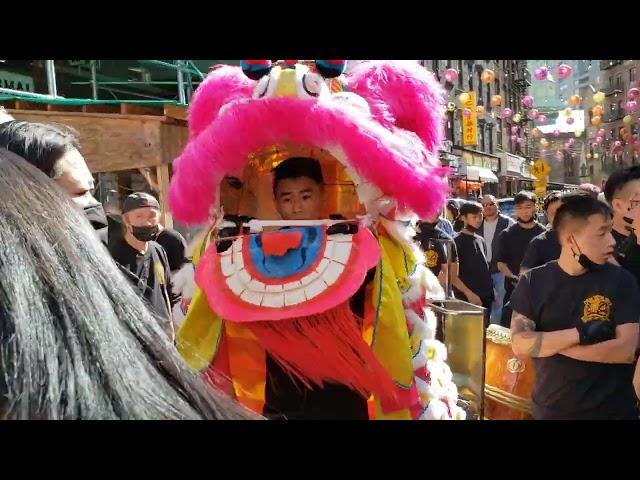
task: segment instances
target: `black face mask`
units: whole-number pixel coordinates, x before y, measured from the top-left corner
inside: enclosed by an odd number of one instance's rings
[[[143,227],[135,226],[131,226],[131,234],[137,239],[142,242],[147,242],[155,239],[159,232],[159,228],[156,224],[155,226],[141,226]]]
[[[578,255],[574,254],[574,258],[577,260],[580,265],[588,271],[591,271],[600,268],[600,265],[592,261],[588,256],[581,252],[580,248],[578,247],[577,243],[574,237],[574,242],[578,251]]]
[[[83,208],[85,215],[92,225],[94,229],[98,230],[108,226],[108,222],[107,217],[103,208],[102,204],[98,203]]]

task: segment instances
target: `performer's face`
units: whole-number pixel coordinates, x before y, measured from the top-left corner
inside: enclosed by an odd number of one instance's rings
[[[276,186],[275,195],[276,207],[279,213],[284,220],[310,220],[319,219],[323,204],[323,186],[312,179],[308,177],[300,177],[296,178],[288,178],[280,180]]]

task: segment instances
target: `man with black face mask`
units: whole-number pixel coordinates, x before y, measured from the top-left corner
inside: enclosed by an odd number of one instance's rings
[[[515,211],[517,223],[510,226],[501,233],[498,242],[497,252],[493,253],[496,257],[498,270],[504,275],[504,281],[505,293],[503,303],[502,322],[503,326],[509,327],[511,316],[511,310],[508,304],[511,295],[518,281],[521,264],[529,244],[533,238],[545,231],[544,227],[535,220],[537,195],[527,191],[521,191],[514,198]]]
[[[640,283],[640,237],[640,166],[632,166],[615,171],[610,176],[604,188],[604,194],[606,199],[613,211],[613,229],[612,233],[616,242],[616,251],[614,256],[617,262],[624,268],[630,271]]]
[[[138,192],[130,195],[125,199],[122,210],[122,217],[124,233],[123,238],[113,241],[109,248],[111,255],[124,271],[127,277],[149,303],[153,311],[162,321],[166,331],[173,337],[172,314],[172,301],[170,267],[165,250],[153,240],[158,234],[159,229],[160,205],[154,197],[144,192]]]
[[[614,253],[615,241],[612,235],[611,211],[606,204],[583,194],[565,195],[552,224],[561,244],[560,258],[523,274],[511,298],[513,313],[511,327],[513,351],[516,355],[533,357],[535,376],[533,399],[533,419],[637,419],[636,400],[632,382],[634,373],[634,354],[638,339],[638,323],[640,316],[640,291],[634,277],[627,271],[608,262]]]

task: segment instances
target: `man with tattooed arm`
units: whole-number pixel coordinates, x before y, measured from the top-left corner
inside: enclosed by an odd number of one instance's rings
[[[633,387],[634,353],[638,342],[640,310],[640,292],[634,276],[627,271],[608,262],[614,251],[615,241],[611,233],[612,225],[611,211],[607,205],[585,195],[571,194],[563,198],[563,205],[558,209],[553,224],[561,245],[561,254],[558,260],[533,269],[522,276],[511,298],[513,313],[511,328],[513,350],[516,355],[533,357],[536,376],[533,394],[533,419],[638,419],[636,399]]]

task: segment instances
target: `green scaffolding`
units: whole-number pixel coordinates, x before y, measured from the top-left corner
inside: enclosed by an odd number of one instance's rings
[[[90,60],[91,70],[91,80],[70,82],[74,85],[92,85],[92,99],[65,98],[57,94],[56,77],[55,73],[56,67],[53,60],[44,60],[47,76],[48,94],[26,92],[4,88],[0,88],[0,101],[9,100],[27,100],[32,102],[74,106],[79,105],[102,105],[128,103],[151,106],[160,106],[168,104],[181,105],[188,104],[196,85],[205,78],[205,74],[198,68],[192,60],[175,60],[171,62],[156,60],[135,60],[138,64],[144,67],[154,67],[175,72],[176,81],[99,81],[96,69],[96,60]],[[148,94],[133,91],[119,90],[116,86],[132,86],[134,85],[158,86],[163,85],[175,85],[177,92],[177,100],[170,100]],[[98,99],[98,90],[106,90],[116,98],[112,100],[106,100]],[[114,93],[120,93],[129,97],[133,96],[145,98],[143,100],[132,100],[128,98],[120,98]]]

